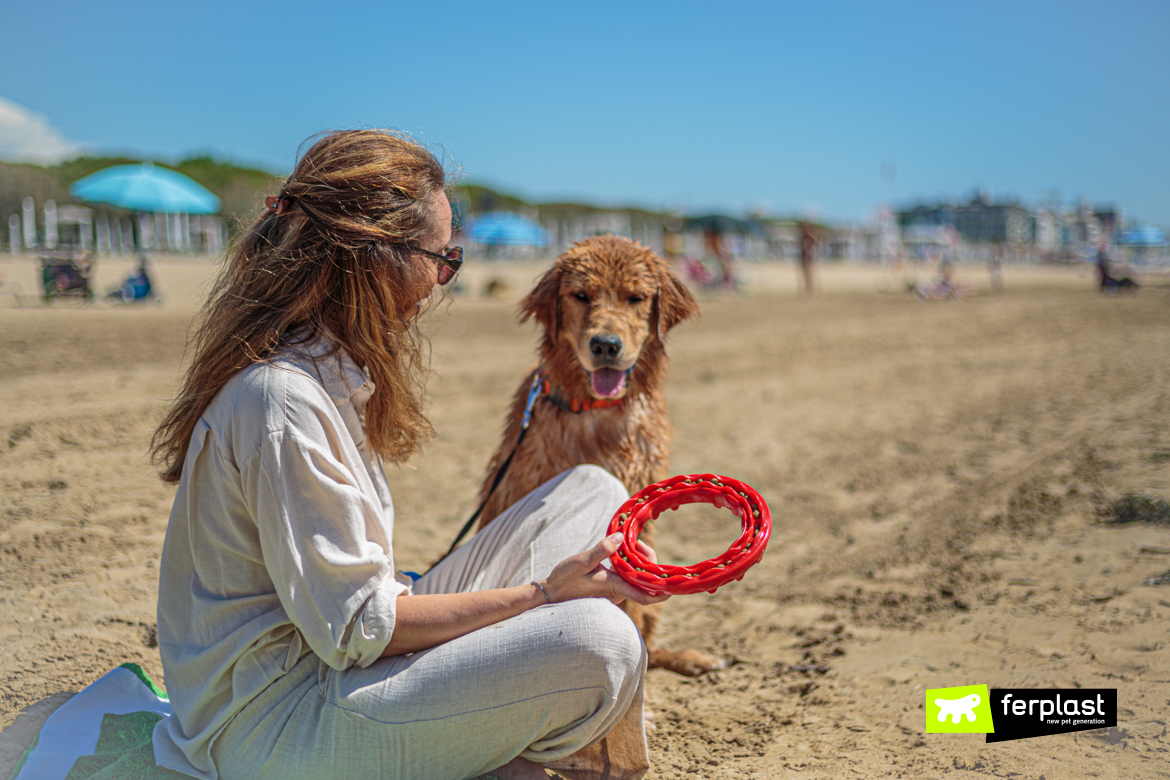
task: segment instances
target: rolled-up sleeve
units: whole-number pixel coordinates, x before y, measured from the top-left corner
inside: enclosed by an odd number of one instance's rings
[[[360,464],[348,464],[336,445],[338,432],[327,415],[314,416],[300,431],[270,431],[259,448],[251,454],[244,483],[259,536],[263,560],[285,611],[315,653],[334,669],[368,666],[380,657],[395,630],[396,599],[408,588],[394,579],[391,542],[379,502],[362,487]]]

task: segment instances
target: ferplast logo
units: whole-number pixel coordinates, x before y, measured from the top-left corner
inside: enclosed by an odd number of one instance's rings
[[[996,742],[1117,726],[1117,689],[991,689],[991,707],[996,728],[995,734],[988,734],[986,742]]]
[[[990,705],[990,695],[987,685],[970,685],[966,686],[926,690],[925,723],[926,733],[978,733],[989,734],[995,731],[994,722]]]
[[[987,743],[1036,737],[1116,726],[1117,689],[989,689],[986,684],[926,690],[925,729],[927,733],[985,733]]]

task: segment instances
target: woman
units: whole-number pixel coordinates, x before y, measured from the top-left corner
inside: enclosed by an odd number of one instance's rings
[[[462,251],[449,247],[451,215],[441,166],[430,153],[403,137],[377,130],[328,133],[310,148],[265,212],[231,250],[194,335],[192,362],[178,397],[154,437],[164,480],[179,483],[160,566],[158,640],[175,717],[159,725],[153,738],[159,763],[205,778],[467,778],[490,770],[502,777],[546,777],[541,763],[569,778],[640,777],[647,767],[641,705],[646,651],[631,623],[614,604],[628,598],[644,604],[666,598],[641,591],[599,564],[617,547],[603,529],[627,494],[616,479],[592,465],[570,470],[525,498],[413,585],[408,577],[396,577],[391,544],[394,514],[381,460],[403,463],[432,435],[421,404],[424,370],[415,322],[425,299],[458,270]]]

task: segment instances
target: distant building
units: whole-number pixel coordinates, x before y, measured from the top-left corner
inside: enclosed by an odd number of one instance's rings
[[[968,204],[954,208],[954,227],[964,241],[971,244],[987,244],[1020,245],[1031,243],[1032,235],[1032,216],[1029,210],[1014,202],[994,203],[986,193],[979,193]]]
[[[796,220],[768,218],[760,220],[763,243],[762,254],[766,258],[789,259],[799,258],[800,246],[799,228]]]
[[[910,258],[929,259],[952,255],[957,240],[954,208],[947,204],[936,204],[932,205],[918,205],[912,208],[898,212],[897,221],[901,229],[901,243]]]
[[[1118,207],[1082,202],[1069,206],[1054,199],[1031,208],[1013,199],[994,200],[987,191],[978,191],[965,202],[918,203],[898,210],[881,203],[868,221],[851,224],[824,225],[817,253],[822,260],[894,262],[895,258],[988,262],[1002,254],[1012,262],[1081,262],[1092,256],[1101,240],[1116,244],[1127,225]],[[685,216],[678,213],[629,207],[608,208],[573,202],[530,203],[470,184],[457,208],[466,216],[481,211],[485,204],[501,204],[539,223],[548,233],[549,245],[540,251],[558,255],[575,242],[594,235],[610,233],[629,237],[671,257],[704,258],[712,248],[703,226],[708,219],[719,221],[721,251],[743,260],[770,259],[796,260],[800,256],[799,219],[750,212],[744,219],[725,215]],[[160,222],[156,230],[143,229],[148,240],[165,232],[167,225]],[[22,223],[15,216],[10,220],[9,233],[16,238]],[[118,235],[116,224],[109,232],[111,243]],[[104,229],[99,225],[97,231],[100,246]],[[182,228],[177,235],[184,238],[188,231]]]
[[[1119,208],[1112,204],[1095,208],[1092,215],[1097,219],[1103,233],[1112,242],[1120,231],[1123,223],[1123,216]]]
[[[605,209],[572,203],[550,203],[530,208],[522,213],[541,224],[548,233],[550,243],[548,249],[551,253],[558,254],[564,251],[575,242],[595,235],[612,234],[630,238],[656,250],[661,250],[663,245],[664,215],[639,209]]]
[[[955,232],[952,226],[929,224],[913,224],[903,228],[901,242],[909,257],[917,259],[931,259],[949,256],[955,245]]]
[[[935,203],[919,204],[898,211],[902,242],[911,256],[920,258],[942,256],[968,260],[987,260],[997,248],[1002,246],[1010,259],[1049,262],[1080,262],[1091,256],[1100,241],[1113,242],[1123,223],[1121,211],[1113,205],[1098,207],[1084,201],[1067,208],[1058,203],[1046,203],[1033,210],[1013,200],[995,202],[988,193],[980,191],[964,204]]]
[[[72,204],[57,205],[54,200],[46,200],[43,205],[43,219],[38,230],[35,201],[31,196],[23,199],[21,216],[13,215],[9,218],[9,252],[48,250],[77,251],[87,252],[95,249],[99,254],[129,254],[149,251],[194,252],[216,255],[223,251],[227,238],[227,227],[219,216],[139,212],[133,219],[110,212]]]
[[[903,231],[908,227],[919,226],[953,227],[955,219],[953,208],[946,204],[938,204],[934,205],[918,205],[911,209],[898,211],[898,222]]]
[[[1060,215],[1052,209],[1045,208],[1033,213],[1032,243],[1037,252],[1044,255],[1058,251],[1061,245],[1061,237],[1060,228],[1062,221]]]

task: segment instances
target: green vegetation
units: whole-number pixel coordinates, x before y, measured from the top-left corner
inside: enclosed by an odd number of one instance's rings
[[[234,231],[241,225],[250,223],[263,205],[264,197],[278,193],[284,177],[279,177],[266,171],[243,167],[203,155],[188,158],[175,165],[174,169],[198,182],[211,191],[221,200],[221,213],[229,220],[229,230]]]
[[[155,161],[156,165],[184,173],[221,199],[221,211],[230,232],[234,233],[251,222],[262,207],[264,198],[278,191],[283,179],[269,171],[246,167],[206,154],[197,154],[173,164]],[[84,156],[47,166],[25,163],[0,163],[0,225],[6,224],[9,215],[20,213],[23,199],[31,195],[36,202],[39,222],[45,201],[52,199],[62,205],[72,202],[68,187],[77,180],[111,166],[141,163],[141,159],[118,156]],[[636,208],[609,208],[585,203],[565,202],[540,203],[478,183],[461,182],[453,187],[451,197],[458,214],[465,220],[471,215],[490,211],[536,212],[540,219],[572,220],[606,212],[620,211],[627,215],[635,226],[662,218],[662,213]],[[102,205],[101,209],[113,216],[129,216],[128,212]]]
[[[221,212],[231,232],[237,230],[241,224],[250,222],[261,207],[265,196],[275,193],[282,179],[268,171],[244,167],[206,155],[197,155],[172,164],[155,161],[156,165],[184,173],[221,199]],[[60,204],[70,203],[69,186],[79,179],[111,166],[140,163],[144,160],[126,157],[94,157],[84,156],[49,166],[21,163],[0,163],[0,222],[6,223],[10,214],[20,214],[23,199],[29,195],[35,199],[38,211],[42,209],[45,201],[51,199]],[[102,205],[103,212],[125,216],[125,211]]]
[[[530,205],[529,202],[517,196],[499,191],[483,185],[468,182],[456,185],[451,192],[452,200],[459,205],[460,210],[465,214],[493,211],[508,211],[517,212],[522,208]]]

